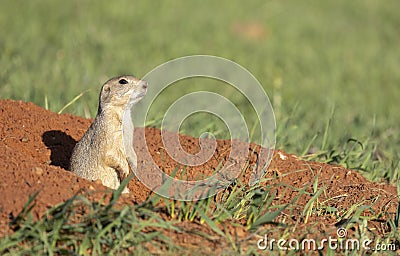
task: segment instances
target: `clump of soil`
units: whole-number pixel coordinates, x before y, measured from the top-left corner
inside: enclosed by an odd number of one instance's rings
[[[36,218],[40,218],[48,208],[66,200],[77,193],[89,193],[94,198],[100,198],[108,190],[98,182],[91,182],[76,176],[68,170],[69,159],[74,146],[90,125],[92,120],[65,114],[60,115],[46,110],[31,103],[9,100],[0,100],[0,180],[0,237],[12,232],[8,229],[8,224],[21,210],[31,194],[40,191],[35,201],[36,204],[32,212]],[[304,161],[294,155],[288,154],[281,150],[275,150],[266,178],[271,177],[264,185],[274,185],[274,204],[281,205],[291,202],[296,197],[295,207],[289,212],[283,212],[275,221],[295,225],[299,228],[307,229],[311,227],[322,234],[330,234],[339,224],[336,220],[313,214],[306,220],[298,217],[314,194],[313,184],[317,176],[318,188],[326,187],[325,192],[319,195],[319,201],[343,211],[360,202],[371,207],[362,214],[367,215],[372,212],[383,213],[370,229],[377,235],[382,236],[389,230],[384,220],[395,215],[398,204],[397,190],[394,186],[387,184],[378,184],[369,182],[358,173],[338,166]],[[151,168],[145,164],[152,160],[166,173],[171,174],[178,165],[164,150],[160,130],[153,128],[136,128],[135,133],[135,145],[138,157],[138,168]],[[230,141],[217,141],[217,147],[212,157],[202,166],[186,167],[184,174],[186,179],[192,180],[200,177],[211,176],[221,162],[229,161]],[[128,185],[131,193],[123,196],[123,202],[132,204],[143,202],[152,193],[138,179],[132,179]],[[199,140],[185,135],[179,135],[180,142],[184,150],[189,153],[199,152]],[[247,149],[251,167],[256,164],[260,150],[259,146],[251,144]],[[306,190],[309,194],[297,197],[304,186],[309,186]],[[249,179],[250,173],[245,173],[243,177],[244,184]],[[181,234],[175,234],[177,240],[185,240]],[[248,236],[248,231],[241,230],[242,237]],[[139,139],[146,134],[146,141]],[[167,138],[174,134],[166,132]],[[192,225],[186,223],[181,226]],[[201,230],[206,229],[202,225]]]

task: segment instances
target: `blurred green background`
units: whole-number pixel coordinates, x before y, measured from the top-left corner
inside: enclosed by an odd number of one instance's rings
[[[30,101],[56,112],[85,90],[91,89],[64,111],[92,118],[96,114],[98,92],[102,83],[111,77],[120,74],[133,74],[140,77],[158,65],[178,57],[195,54],[206,54],[220,56],[234,61],[248,69],[263,85],[271,100],[276,114],[277,131],[277,146],[291,153],[302,154],[312,153],[309,159],[343,164],[348,167],[364,169],[371,174],[370,178],[385,177],[393,181],[397,179],[400,143],[399,135],[400,61],[400,2],[395,0],[379,1],[374,0],[296,1],[186,1],[97,1],[80,0],[62,1],[48,0],[32,1],[1,1],[0,16],[1,35],[0,40],[0,97]],[[362,143],[353,142],[351,137]]]

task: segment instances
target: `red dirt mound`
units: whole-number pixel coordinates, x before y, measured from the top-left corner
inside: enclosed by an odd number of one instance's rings
[[[59,115],[39,107],[31,103],[9,100],[0,100],[0,177],[2,181],[0,187],[0,228],[3,232],[0,237],[8,233],[8,224],[21,210],[30,195],[40,190],[33,212],[38,219],[47,208],[64,201],[78,192],[92,192],[94,197],[100,197],[105,188],[98,182],[91,182],[76,176],[67,170],[71,152],[75,144],[88,128],[92,120],[65,114]],[[325,187],[327,192],[320,195],[318,201],[342,211],[348,209],[357,203],[362,202],[373,207],[362,214],[369,215],[368,211],[383,212],[382,219],[376,221],[375,226],[369,228],[379,235],[384,235],[388,227],[380,223],[389,216],[394,216],[397,209],[398,201],[396,187],[386,184],[376,184],[369,182],[358,173],[338,166],[305,161],[276,149],[266,177],[275,177],[270,183],[275,185],[275,206],[291,202],[299,193],[299,189],[308,186],[306,195],[299,196],[296,202],[297,210],[279,215],[277,221],[308,228],[306,222],[313,223],[319,232],[329,232],[335,228],[336,220],[328,220],[312,214],[307,221],[298,217],[313,194],[313,183],[318,176],[318,188]],[[165,153],[161,137],[160,130],[153,128],[135,129],[135,138],[146,132],[146,145],[141,140],[135,139],[140,168],[147,168],[146,163],[147,151],[162,170],[169,174],[175,170],[177,163]],[[230,147],[228,141],[217,141],[217,148],[211,159],[201,166],[187,167],[185,173],[187,179],[194,179],[200,176],[211,176],[220,162],[229,161]],[[140,181],[132,179],[128,185],[131,193],[123,196],[126,203],[143,202],[151,193]],[[199,151],[198,139],[182,135],[179,136],[182,147],[186,152],[194,153]],[[248,149],[250,160],[250,166],[255,166],[260,148],[252,144]],[[244,180],[249,179],[249,173],[244,173]]]

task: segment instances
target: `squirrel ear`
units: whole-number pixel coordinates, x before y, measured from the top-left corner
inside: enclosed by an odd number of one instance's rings
[[[102,89],[100,96],[100,101],[102,102],[106,101],[110,94],[111,88],[109,84],[105,84]]]
[[[105,84],[107,85],[104,85],[103,90],[103,92],[109,93],[111,89],[109,84]]]

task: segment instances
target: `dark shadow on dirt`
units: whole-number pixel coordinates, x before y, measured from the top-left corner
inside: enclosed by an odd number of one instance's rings
[[[77,142],[70,136],[63,132],[59,130],[53,130],[49,131],[43,132],[42,139],[45,145],[51,150],[51,154],[50,158],[51,162],[50,165],[58,166],[64,169],[69,170],[69,165],[70,159],[74,147]]]

